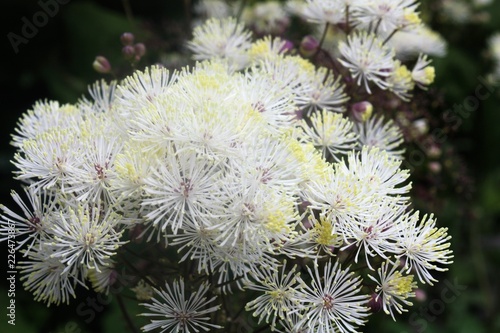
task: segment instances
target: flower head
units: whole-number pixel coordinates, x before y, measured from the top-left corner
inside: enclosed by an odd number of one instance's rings
[[[221,59],[225,59],[229,61],[231,67],[237,70],[243,68],[247,62],[246,50],[251,46],[250,41],[251,33],[244,28],[243,24],[238,24],[234,18],[227,18],[219,19],[211,18],[202,25],[195,28],[193,32],[194,38],[188,43],[188,47],[194,54],[194,60]]]
[[[141,328],[146,332],[158,329],[162,332],[176,332],[195,333],[201,330],[208,331],[213,328],[221,328],[221,326],[211,324],[209,314],[219,309],[220,305],[208,306],[217,298],[214,296],[208,300],[206,295],[209,290],[209,286],[205,284],[200,285],[198,289],[190,293],[186,292],[186,287],[183,279],[174,281],[171,287],[167,282],[164,290],[153,289],[156,295],[152,298],[150,303],[141,303],[151,312],[139,314],[148,317],[155,317],[159,319],[152,319],[150,323]]]
[[[363,85],[367,92],[372,94],[368,83],[372,82],[382,89],[386,89],[390,87],[390,83],[386,80],[394,70],[394,50],[386,45],[374,34],[369,34],[365,32],[355,33],[348,36],[347,43],[343,42],[339,43],[339,50],[342,56],[339,61],[348,69],[358,85]]]
[[[314,271],[307,267],[311,280],[310,284],[301,279],[302,286],[297,295],[297,299],[301,304],[299,308],[303,318],[295,325],[300,326],[306,323],[309,329],[319,333],[350,332],[356,332],[357,326],[363,325],[368,314],[368,309],[366,306],[370,296],[360,294],[361,284],[361,277],[353,277],[353,272],[349,273],[348,269],[342,270],[337,261],[333,266],[331,262],[327,262],[324,266],[323,275],[319,271],[317,262],[314,266]],[[296,312],[299,310],[293,310],[290,312]]]
[[[393,264],[389,262],[383,262],[381,266],[378,270],[378,279],[369,275],[369,278],[376,282],[378,285],[376,288],[377,298],[381,298],[384,312],[391,315],[391,316],[395,321],[394,310],[400,314],[405,311],[402,304],[411,306],[413,304],[406,299],[411,297],[415,297],[415,290],[417,286],[416,282],[413,279],[414,275],[408,275],[404,276],[398,268],[398,264]]]

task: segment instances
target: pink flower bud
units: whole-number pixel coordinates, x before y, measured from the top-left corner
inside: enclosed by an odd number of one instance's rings
[[[285,40],[285,42],[281,49],[280,48],[280,52],[286,53],[287,52],[291,51],[294,47],[293,43],[291,41],[287,40]]]
[[[359,122],[364,122],[368,120],[371,116],[373,111],[373,106],[371,103],[367,101],[362,101],[364,102],[359,102],[352,105],[351,110],[352,115],[355,120]]]
[[[146,48],[144,44],[142,43],[138,43],[134,45],[134,48],[136,56],[140,57],[139,58],[145,55],[146,51]]]
[[[317,51],[319,47],[320,46],[318,41],[312,36],[310,35],[306,35],[302,40],[299,48],[302,55],[307,58],[313,56]]]
[[[126,59],[130,60],[134,58],[135,56],[135,50],[133,46],[129,45],[122,47],[122,53]]]
[[[372,312],[378,312],[382,310],[383,306],[382,301],[382,297],[379,297],[378,294],[374,293],[373,293],[368,303],[368,305]]]
[[[111,70],[111,66],[109,62],[106,57],[101,56],[97,56],[94,61],[93,63],[93,67],[98,73],[102,73],[105,74],[110,72]]]
[[[134,36],[132,33],[126,32],[121,35],[120,39],[123,45],[123,46],[132,45],[134,41]]]

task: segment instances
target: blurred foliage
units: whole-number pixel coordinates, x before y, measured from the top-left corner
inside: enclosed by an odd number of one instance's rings
[[[500,143],[500,113],[497,109],[500,101],[500,86],[496,86],[493,95],[480,103],[478,109],[462,120],[457,129],[449,133],[442,149],[452,149],[454,158],[444,162],[447,171],[454,180],[441,179],[441,188],[423,188],[434,193],[433,200],[416,200],[416,208],[435,213],[441,226],[449,226],[456,261],[434,287],[424,290],[426,299],[414,302],[414,307],[394,322],[382,313],[373,316],[365,332],[409,333],[418,332],[467,333],[500,332],[500,305],[498,305],[500,264],[500,155],[497,150]],[[119,36],[126,31],[134,32],[138,40],[146,44],[149,53],[136,67],[142,67],[163,57],[174,57],[179,64],[185,63],[188,57],[181,42],[189,37],[190,1],[139,0],[91,1],[72,0],[60,6],[57,12],[28,43],[19,45],[19,52],[15,55],[7,37],[3,39],[3,73],[0,77],[2,105],[0,168],[2,183],[0,202],[11,207],[10,190],[19,188],[19,183],[12,181],[12,149],[8,143],[18,117],[38,99],[53,99],[62,102],[74,102],[86,92],[87,86],[103,76],[92,70],[92,63],[96,55],[105,55],[121,77],[132,69],[122,56]],[[436,106],[429,109],[438,124],[442,124],[444,111],[453,109],[454,105],[461,105],[468,96],[474,96],[476,87],[481,83],[477,77],[485,77],[493,65],[487,51],[487,38],[500,29],[500,1],[494,1],[486,10],[490,18],[487,22],[459,25],[445,20],[434,10],[435,0],[423,0],[422,5],[423,16],[449,41],[447,57],[434,59],[437,77],[432,95],[436,100]],[[79,299],[68,306],[50,307],[34,302],[31,295],[22,290],[22,283],[18,280],[16,295],[16,327],[7,325],[3,309],[0,332],[46,333],[79,332],[126,332],[127,328],[116,299],[95,313],[96,319],[87,324],[78,309],[79,305],[96,294],[85,290],[78,290]],[[22,17],[30,18],[41,9],[37,1],[26,0],[3,0],[2,32],[5,37],[10,31],[19,34],[23,24]],[[467,287],[451,302],[442,302],[442,291],[454,282]],[[134,319],[139,310],[136,302],[124,297],[124,303]],[[5,309],[6,281],[2,279],[0,287],[0,308]],[[436,315],[429,314],[429,307],[445,304]],[[6,253],[3,243],[0,251]]]

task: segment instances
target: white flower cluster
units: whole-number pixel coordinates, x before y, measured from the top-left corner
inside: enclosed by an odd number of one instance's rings
[[[298,332],[354,332],[367,320],[370,295],[362,291],[363,277],[342,266],[350,260],[378,273],[374,292],[388,314],[401,313],[415,289],[414,273],[423,284],[435,282],[434,271],[445,271],[452,257],[446,228],[436,228],[434,216],[421,216],[410,209],[408,171],[401,169],[402,134],[393,122],[367,112],[358,123],[342,115],[349,97],[340,76],[296,55],[288,55],[285,40],[268,37],[252,42],[250,33],[234,19],[211,19],[196,29],[189,47],[200,64],[172,73],[162,67],[150,67],[111,85],[101,82],[91,87],[91,99],[83,99],[75,105],[61,105],[56,102],[39,102],[21,118],[14,136],[16,177],[27,184],[28,205],[14,192],[13,197],[23,211],[22,216],[2,205],[0,240],[7,239],[9,223],[13,220],[26,258],[20,265],[25,287],[46,304],[68,303],[77,285],[92,281],[96,290],[106,292],[119,249],[127,244],[123,232],[141,225],[146,241],[176,248],[181,254],[179,261],[194,263],[193,273],[210,278],[216,285],[203,284],[188,297],[183,278],[164,290],[154,289],[159,297],[144,305],[152,312],[143,315],[157,317],[143,330],[182,331],[208,330],[219,326],[209,323],[208,314],[219,310],[215,297],[204,296],[214,288],[227,295],[233,286],[262,293],[245,307],[275,331]],[[315,22],[356,24],[361,28],[340,44],[341,62],[368,93],[371,83],[405,97],[413,83],[430,84],[428,59],[422,55],[412,74],[394,58],[394,51],[380,38],[419,22],[414,1],[376,1],[360,6],[361,1],[309,1],[305,5],[304,14]],[[304,260],[300,269],[288,265],[284,257]]]

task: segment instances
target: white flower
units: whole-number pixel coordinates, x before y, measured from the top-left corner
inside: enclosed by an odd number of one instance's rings
[[[348,119],[343,117],[343,115],[323,110],[323,111],[314,113],[310,118],[311,127],[304,119],[301,125],[306,135],[307,135],[304,139],[311,142],[317,147],[321,148],[323,156],[327,158],[327,151],[337,162],[341,157],[341,156],[357,147],[357,134],[352,131],[354,124]]]
[[[51,230],[53,235],[54,242],[52,244],[56,250],[51,256],[61,261],[66,267],[63,272],[73,272],[79,269],[85,276],[89,269],[94,269],[100,272],[102,267],[109,266],[111,263],[110,258],[116,254],[116,250],[126,242],[119,240],[124,230],[118,231],[120,219],[118,215],[108,208],[100,206],[98,202],[97,204],[81,204],[73,209],[71,208],[61,211]]]
[[[254,311],[252,316],[259,316],[259,323],[263,320],[271,324],[271,329],[273,330],[278,319],[282,320],[286,318],[288,312],[297,306],[296,294],[297,280],[296,265],[290,269],[285,261],[278,272],[279,267],[267,267],[262,266],[251,274],[256,282],[249,282],[245,285],[246,289],[255,290],[262,292],[258,297],[247,303],[245,309],[248,311]]]
[[[252,7],[247,7],[243,12],[242,18],[246,25],[254,30],[257,34],[262,35],[270,34],[273,35],[281,35],[285,31],[289,24],[290,20],[282,2],[278,1],[268,1],[257,3]]]
[[[418,5],[417,0],[379,0],[375,1],[366,1],[362,3],[358,3],[353,10],[354,23],[360,28],[367,30],[371,28],[370,32],[374,32],[376,34],[389,34],[396,30],[420,24],[420,19],[418,15],[415,11]]]
[[[131,120],[138,117],[138,112],[145,107],[168,93],[170,87],[176,82],[177,76],[176,72],[172,73],[168,70],[162,67],[157,66],[148,67],[143,71],[137,71],[123,80],[117,88],[118,92],[115,102],[115,109],[112,111],[118,114],[115,118],[119,124],[126,132],[132,124]]]
[[[427,89],[427,86],[434,82],[435,76],[435,71],[434,67],[429,65],[432,61],[428,59],[427,55],[420,54],[411,74],[413,81],[422,89]]]
[[[194,9],[197,13],[209,18],[224,18],[229,16],[231,12],[231,8],[225,1],[221,0],[199,0],[195,5]]]
[[[361,146],[376,147],[389,153],[393,158],[401,159],[404,152],[404,148],[398,148],[404,141],[402,131],[394,123],[390,118],[386,123],[383,116],[372,116],[369,120],[362,123],[356,123],[355,130],[359,135],[359,141]]]
[[[15,147],[20,148],[25,140],[35,139],[40,135],[55,128],[60,129],[66,129],[74,127],[77,124],[83,119],[82,111],[78,108],[70,104],[61,105],[55,101],[36,102],[32,109],[22,115],[15,130],[15,134],[12,135],[13,139],[11,143]]]
[[[13,199],[21,209],[24,216],[18,214],[5,206],[0,205],[0,209],[4,212],[0,216],[0,242],[8,239],[14,236],[17,244],[16,249],[20,249],[25,244],[29,244],[24,253],[25,256],[29,254],[30,250],[35,243],[41,246],[40,240],[45,237],[50,225],[51,214],[55,208],[55,202],[51,196],[43,191],[37,192],[31,187],[23,189],[29,201],[29,205],[26,204],[18,193],[12,190],[11,195]],[[14,227],[15,232],[11,233]]]
[[[253,42],[251,46],[248,51],[249,56],[252,64],[258,64],[259,61],[268,58],[273,58],[285,53],[290,42],[279,37],[266,36]]]
[[[322,24],[323,23],[336,24],[340,23],[345,22],[345,5],[342,1],[320,0],[307,0],[307,4],[303,8],[302,16],[309,20],[310,22]]]
[[[412,96],[411,92],[414,88],[415,83],[412,78],[412,74],[405,65],[402,65],[400,61],[396,59],[394,70],[388,80],[390,86],[389,90],[391,91],[404,101],[408,102]]]
[[[347,43],[340,41],[339,48],[342,57],[338,60],[348,69],[358,85],[363,85],[366,91],[371,94],[371,91],[368,84],[370,80],[382,89],[387,89],[391,85],[386,81],[394,70],[394,50],[386,45],[374,34],[369,34],[365,32],[355,33],[348,36]]]
[[[150,175],[144,179],[144,190],[147,196],[142,202],[142,206],[149,207],[150,212],[145,216],[164,232],[167,226],[171,227],[174,234],[186,223],[190,221],[196,223],[211,206],[216,198],[216,191],[220,186],[218,178],[219,169],[217,164],[199,157],[195,152],[184,150],[176,152],[172,150],[167,153],[164,160],[158,160]],[[186,217],[190,217],[189,221]]]
[[[324,266],[322,275],[319,270],[319,264],[315,262],[314,269],[314,273],[308,266],[307,269],[311,279],[310,283],[300,279],[301,287],[298,292],[297,296],[297,300],[301,303],[298,309],[292,309],[291,313],[299,311],[303,317],[295,326],[300,326],[306,324],[310,331],[314,330],[315,333],[356,332],[359,325],[364,325],[365,319],[369,314],[366,306],[369,299],[367,295],[360,294],[361,288],[361,276],[354,277],[354,273],[348,271],[348,269],[342,270],[337,261],[334,265],[329,261]]]
[[[422,25],[406,31],[398,31],[388,40],[387,45],[394,48],[399,59],[411,59],[416,58],[420,53],[436,56],[444,56],[447,51],[447,44],[443,37],[438,33],[426,26]]]
[[[339,223],[339,231],[347,241],[345,246],[341,249],[343,250],[354,244],[358,247],[355,258],[357,264],[359,255],[363,250],[365,257],[365,261],[368,267],[373,270],[373,266],[370,262],[370,258],[374,258],[378,256],[382,258],[386,258],[397,250],[396,242],[399,234],[399,230],[398,219],[404,211],[404,207],[399,206],[392,204],[381,204],[379,208],[372,210],[372,215],[366,218],[357,220],[357,223]]]
[[[384,312],[391,315],[391,316],[395,321],[394,310],[400,314],[403,312],[407,312],[407,310],[403,308],[403,304],[410,306],[414,304],[406,299],[416,296],[414,290],[417,288],[417,283],[413,281],[414,276],[410,275],[404,276],[398,268],[398,263],[383,262],[381,266],[378,270],[378,279],[370,275],[367,276],[378,284],[375,290],[377,294],[376,301],[380,298],[382,303]]]
[[[351,176],[359,181],[363,185],[367,187],[366,191],[371,195],[384,196],[391,196],[400,201],[408,198],[401,197],[409,193],[412,184],[404,184],[409,177],[409,170],[400,170],[401,161],[397,159],[392,158],[391,154],[375,147],[370,147],[364,146],[360,152],[350,152],[346,161],[341,161],[338,166],[338,174],[341,175]]]
[[[100,272],[95,269],[90,269],[87,276],[91,283],[93,288],[97,292],[107,294],[109,293],[111,287],[116,280],[119,273],[114,269],[115,262],[109,259],[109,265],[101,267]]]
[[[36,301],[42,301],[47,303],[47,305],[64,303],[69,304],[70,296],[76,299],[75,288],[77,283],[84,286],[84,283],[74,273],[79,274],[76,272],[70,272],[66,270],[67,266],[61,262],[59,258],[54,257],[58,250],[54,246],[46,245],[43,248],[33,247],[28,256],[29,261],[20,261],[18,267],[21,270],[23,285],[26,290],[33,292]]]
[[[81,109],[86,113],[95,113],[110,112],[114,105],[115,100],[116,96],[116,90],[117,82],[113,81],[108,84],[105,80],[101,80],[96,82],[92,85],[87,88],[91,97],[91,101],[84,97],[79,101],[78,106]]]
[[[245,29],[243,24],[238,24],[234,18],[217,19],[213,18],[207,21],[202,25],[195,28],[193,32],[193,39],[188,42],[188,47],[194,54],[193,58],[196,60],[221,59],[226,59],[230,62],[230,66],[237,70],[244,68],[248,60],[246,55],[246,51],[250,46],[251,33]]]
[[[174,281],[172,287],[166,282],[164,290],[153,289],[157,296],[152,298],[150,303],[140,303],[144,306],[151,312],[139,314],[143,316],[157,318],[159,319],[151,319],[151,323],[144,326],[142,330],[146,332],[159,329],[159,332],[179,332],[192,333],[199,332],[200,330],[208,332],[211,329],[223,328],[221,326],[215,325],[210,323],[210,313],[218,310],[220,306],[209,306],[216,298],[215,296],[208,299],[206,295],[209,290],[208,284],[201,284],[198,289],[190,293],[186,292],[186,287],[182,278],[178,281]]]
[[[116,199],[111,196],[110,189],[110,181],[115,177],[114,166],[114,160],[118,154],[122,151],[123,143],[115,133],[110,125],[106,126],[107,122],[95,119],[82,124],[81,148],[79,159],[81,163],[77,169],[73,170],[71,178],[67,182],[68,185],[66,191],[73,193],[77,196],[77,200],[84,201],[88,200],[93,201],[103,200],[110,203]]]
[[[449,239],[452,237],[447,235],[447,228],[436,228],[436,221],[432,215],[426,215],[420,220],[418,211],[412,214],[409,213],[404,215],[400,222],[400,231],[397,243],[399,257],[403,257],[405,260],[404,272],[408,273],[414,269],[420,281],[432,285],[432,282],[437,280],[431,276],[430,270],[445,271],[448,269],[436,265],[447,265],[452,263],[453,253],[449,248],[450,246]]]
[[[302,102],[297,105],[306,111],[307,115],[309,115],[313,112],[321,109],[329,111],[341,112],[345,111],[345,104],[349,99],[344,90],[345,86],[341,82],[341,77],[334,78],[333,73],[322,67],[315,71],[314,76],[312,76],[309,83],[311,90],[309,91],[308,98],[304,103]]]
[[[64,193],[67,189],[69,182],[82,163],[81,156],[81,144],[76,130],[54,128],[46,131],[36,136],[35,138],[24,141],[20,150],[14,157],[14,164],[18,170],[15,173],[17,179],[28,181],[36,190],[60,190]]]
[[[309,104],[312,90],[311,83],[315,75],[315,68],[313,64],[304,58],[297,56],[285,56],[281,55],[273,58],[267,58],[259,64],[259,67],[252,70],[258,75],[267,75],[273,78],[273,84],[279,89],[285,89],[292,92],[294,94],[293,102],[304,105]]]

